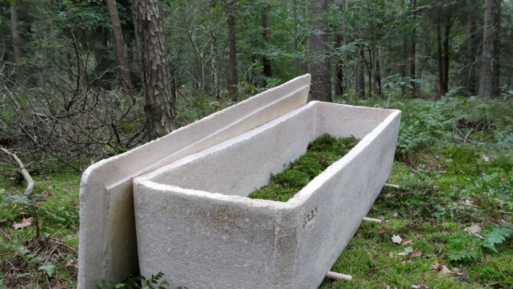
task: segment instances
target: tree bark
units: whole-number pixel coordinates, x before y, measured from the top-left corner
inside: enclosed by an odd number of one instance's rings
[[[263,37],[264,41],[266,44],[266,46],[269,46],[271,42],[270,28],[269,19],[269,5],[265,3],[262,12],[262,21]],[[263,59],[263,72],[265,77],[272,77],[272,68],[270,59],[266,56],[264,54]]]
[[[357,53],[356,82],[356,92],[360,99],[362,99],[365,97],[364,68],[363,49],[363,45],[361,42],[358,46]]]
[[[312,99],[322,101],[331,102],[331,93],[330,66],[329,57],[327,56],[328,48],[328,25],[326,16],[328,5],[328,0],[315,0],[312,5],[312,16],[314,20],[314,31],[311,36],[310,40],[313,60],[310,67],[312,76]]]
[[[468,17],[467,32],[467,55],[466,84],[468,95],[472,96],[477,94],[476,86],[476,75],[474,66],[476,54],[475,44],[476,32],[476,21],[474,12],[476,4],[476,0],[467,0]]]
[[[437,34],[437,57],[438,61],[439,81],[439,97],[444,96],[446,93],[444,83],[445,79],[444,75],[443,50],[442,45],[441,26],[440,21],[436,24]]]
[[[228,43],[229,41],[229,67],[228,90],[231,96],[236,100],[238,96],[238,92],[237,88],[239,80],[237,68],[237,64],[236,29],[236,24],[235,9],[236,1],[231,1],[226,5],[228,16],[227,21],[229,32]]]
[[[213,88],[214,94],[218,100],[221,98],[220,92],[218,76],[217,69],[216,54],[217,56],[216,41],[215,27],[214,18],[214,12],[216,5],[216,0],[210,0],[209,7],[210,5],[210,37],[211,59],[211,69],[213,84]]]
[[[121,75],[123,79],[125,88],[129,91],[132,91],[133,86],[132,85],[125,47],[125,43],[124,41],[121,27],[117,8],[116,4],[116,0],[107,0],[108,6],[109,11],[112,23],[113,31],[114,38],[116,47],[116,52],[120,69]]]
[[[344,92],[344,79],[343,68],[344,70],[343,64],[339,56],[335,56],[335,88],[335,95],[339,96],[343,94]],[[334,36],[334,42],[337,48],[340,48],[342,45],[342,37],[341,33],[336,33]]]
[[[380,62],[379,60],[381,56],[381,49],[377,47],[375,47],[374,52],[374,83],[373,87],[374,91],[374,94],[379,97],[382,93],[381,77],[381,73]]]
[[[416,16],[417,18],[416,9],[416,5],[417,1],[415,0],[411,0],[412,12],[412,16],[413,26],[411,38],[410,49],[410,77],[412,81],[411,82],[411,92],[413,97],[417,97],[416,84],[415,80],[416,76]]]
[[[15,2],[11,2],[10,10],[11,18],[11,33],[13,45],[13,51],[17,69],[16,74],[18,81],[20,81],[24,78],[23,75],[23,63],[22,59],[23,57],[22,42],[21,37],[19,31],[19,21],[18,14]]]
[[[446,24],[445,28],[444,45],[443,43],[444,53],[444,58],[443,56],[444,64],[443,62],[444,68],[444,81],[443,83],[444,87],[444,91],[447,92],[449,91],[449,73],[450,59],[450,55],[449,51],[450,47],[449,43],[450,41],[450,32],[451,26]]]
[[[479,95],[485,98],[492,98],[496,97],[497,83],[495,79],[496,76],[495,71],[498,63],[495,57],[497,48],[495,46],[497,37],[495,28],[496,22],[496,5],[500,4],[499,0],[485,0],[485,5],[483,37],[483,51],[482,56],[480,76]]]
[[[502,0],[496,0],[495,11],[496,11],[495,24],[494,26],[496,34],[494,46],[494,54],[495,52],[494,59],[496,64],[494,68],[494,78],[495,96],[498,97],[501,95],[500,80],[500,69],[501,63],[500,61],[502,49],[501,42],[501,12]]]
[[[133,7],[137,20],[137,25],[142,54],[143,70],[143,80],[145,91],[146,103],[145,108],[147,123],[147,133],[150,140],[160,137],[170,132],[175,129],[175,96],[171,89],[171,78],[166,48],[164,40],[162,22],[159,11],[157,0],[133,0]]]

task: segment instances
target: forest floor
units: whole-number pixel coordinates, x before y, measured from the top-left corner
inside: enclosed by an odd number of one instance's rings
[[[388,183],[400,185],[399,189],[385,187],[367,216],[381,219],[383,223],[363,223],[331,271],[354,276],[351,282],[325,279],[320,288],[513,288],[513,102],[506,100],[489,101],[454,97],[435,102],[422,100],[390,99],[360,101],[351,104],[402,109],[403,114],[393,171]],[[30,199],[21,196],[26,186],[13,181],[15,167],[3,166],[0,170],[0,288],[76,288],[78,252],[79,204],[78,197],[80,174],[51,168],[34,176],[36,188]]]

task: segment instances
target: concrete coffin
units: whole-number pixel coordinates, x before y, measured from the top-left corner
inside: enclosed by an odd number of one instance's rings
[[[172,288],[183,286],[187,288],[316,288],[347,245],[374,202],[391,172],[400,121],[400,111],[359,107],[317,102],[310,103],[267,123],[199,152],[190,155],[134,179],[134,199],[138,250],[141,274],[146,277],[162,272]],[[246,198],[256,188],[268,184],[271,175],[280,172],[290,162],[304,153],[309,142],[325,133],[340,137],[354,136],[362,140],[353,150],[326,170],[286,203]]]
[[[91,166],[83,173],[80,189],[80,223],[78,288],[90,289],[105,280],[109,288],[138,272],[138,258],[135,228],[132,187],[132,178],[151,171],[191,154],[198,152],[225,141],[264,124],[304,105],[307,100],[310,83],[310,75],[305,75],[288,82],[177,130],[164,137],[141,146],[128,152],[99,162]]]

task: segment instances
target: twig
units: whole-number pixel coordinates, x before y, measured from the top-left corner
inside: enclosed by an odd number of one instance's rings
[[[18,157],[13,153],[2,147],[0,147],[1,150],[12,157],[13,157],[19,166],[21,170],[21,173],[27,183],[27,187],[23,195],[27,197],[30,196],[33,190],[34,186],[34,182],[27,170],[26,170],[24,165]]]

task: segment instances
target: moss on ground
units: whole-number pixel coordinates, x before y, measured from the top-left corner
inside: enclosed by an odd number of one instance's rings
[[[273,176],[269,185],[259,188],[250,194],[248,198],[257,199],[264,199],[285,202],[289,200],[312,180],[332,164],[340,159],[350,151],[359,141],[353,137],[337,139],[328,134],[324,134],[308,145],[307,152],[296,160],[290,163],[288,167],[284,169],[284,171]]]

